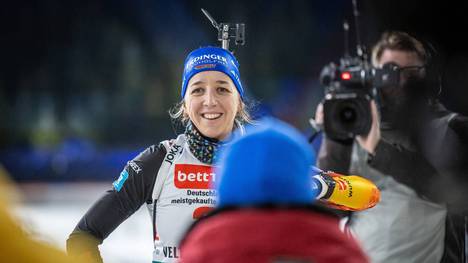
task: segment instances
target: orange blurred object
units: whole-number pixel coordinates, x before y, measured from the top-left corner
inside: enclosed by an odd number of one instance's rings
[[[369,180],[357,175],[344,175],[333,172],[324,172],[320,175],[324,181],[325,181],[329,188],[327,192],[320,200],[326,204],[326,205],[336,209],[350,211],[360,211],[374,207],[380,200],[380,192],[377,186]]]

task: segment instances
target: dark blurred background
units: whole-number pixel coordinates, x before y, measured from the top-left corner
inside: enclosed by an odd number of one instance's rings
[[[351,23],[351,47],[354,52],[354,30],[351,0],[304,1],[267,1],[243,0],[239,1],[73,0],[38,0],[34,1],[3,1],[0,11],[0,162],[17,181],[87,181],[110,180],[116,177],[126,162],[147,146],[175,136],[175,130],[167,113],[169,108],[180,100],[179,96],[183,61],[188,52],[201,46],[217,44],[215,30],[200,11],[201,7],[207,9],[218,22],[244,22],[246,26],[246,45],[237,49],[236,54],[241,64],[241,74],[250,99],[261,102],[254,115],[272,115],[282,118],[307,133],[308,123],[324,93],[317,79],[321,69],[329,61],[337,61],[344,51],[342,24],[345,18]],[[468,49],[465,39],[468,23],[466,17],[468,6],[466,2],[446,1],[440,2],[394,0],[390,1],[359,0],[361,40],[369,49],[383,31],[393,29],[402,30],[431,43],[437,50],[437,61],[440,65],[444,86],[441,99],[449,109],[468,114]]]

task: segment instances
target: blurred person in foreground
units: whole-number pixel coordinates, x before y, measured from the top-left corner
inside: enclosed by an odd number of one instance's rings
[[[434,69],[433,59],[420,41],[403,32],[385,32],[373,48],[372,55],[373,66],[380,68],[389,63],[399,74],[399,85],[384,87],[380,90],[379,102],[371,101],[372,121],[371,130],[367,136],[357,136],[355,140],[343,141],[332,140],[325,135],[319,152],[318,165],[324,169],[331,169],[344,173],[350,172],[359,174],[375,182],[381,191],[383,201],[372,209],[350,214],[348,225],[369,255],[372,262],[465,262],[466,198],[468,152],[468,118],[449,111],[436,99],[440,89],[439,77]],[[323,109],[320,104],[316,113],[316,122],[323,123]]]
[[[282,122],[274,120],[267,120],[254,127],[247,127],[245,135],[234,140],[229,148],[225,148],[219,164],[218,178],[215,183],[218,194],[217,208],[212,213],[196,222],[188,232],[181,244],[181,263],[214,262],[279,262],[312,262],[316,263],[335,262],[349,263],[354,262],[369,262],[357,243],[339,229],[339,218],[330,211],[320,206],[311,204],[321,190],[311,184],[311,164],[314,160],[307,142],[296,130]]]

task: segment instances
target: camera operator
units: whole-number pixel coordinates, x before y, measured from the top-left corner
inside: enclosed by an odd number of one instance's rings
[[[359,174],[373,181],[381,190],[381,203],[372,209],[351,214],[348,221],[349,226],[373,262],[465,262],[465,258],[466,206],[466,194],[462,187],[466,185],[467,158],[468,118],[448,111],[437,100],[437,96],[440,92],[439,78],[435,71],[431,71],[433,62],[429,52],[420,41],[403,32],[385,32],[372,51],[372,63],[377,69],[391,64],[399,75],[399,80],[396,85],[389,85],[379,88],[378,102],[371,100],[372,125],[368,134],[345,140],[333,140],[325,133],[319,153],[318,166],[323,169],[332,169],[338,172]],[[315,118],[318,124],[324,124],[324,114],[323,105],[318,105]]]

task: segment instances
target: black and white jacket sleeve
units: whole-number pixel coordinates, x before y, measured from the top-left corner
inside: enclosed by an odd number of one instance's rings
[[[128,162],[118,179],[113,183],[113,187],[109,190],[98,200],[91,207],[81,219],[67,240],[67,252],[71,255],[78,256],[82,254],[89,254],[94,258],[102,261],[98,247],[108,235],[112,232],[124,221],[141,207],[144,203],[152,201],[152,193],[157,174],[166,153],[164,146],[160,144],[149,147],[132,160]]]

